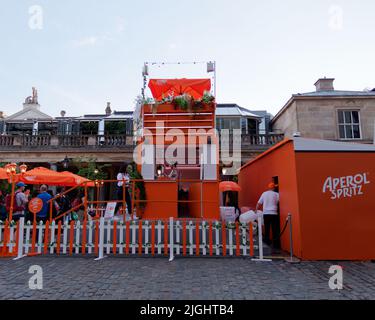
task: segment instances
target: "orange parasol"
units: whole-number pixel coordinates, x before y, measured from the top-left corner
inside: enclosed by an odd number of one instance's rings
[[[28,171],[21,176],[20,179],[23,182],[27,184],[44,184],[56,186],[76,186],[76,181],[74,177],[70,175],[64,174],[43,167],[39,167]]]
[[[4,168],[0,168],[0,180],[3,180],[8,179],[9,176],[8,175],[5,169]]]
[[[166,97],[169,95],[176,96],[184,94],[188,94],[195,99],[199,99],[203,97],[205,91],[210,91],[211,87],[211,79],[187,79],[150,79],[149,83],[148,85],[150,89],[155,100],[160,100],[164,97]]]
[[[71,186],[82,185],[82,186],[86,185],[88,187],[94,187],[95,185],[96,184],[92,181],[88,179],[78,175],[72,173],[67,171],[63,171],[65,172],[61,172],[61,174],[68,175],[68,176],[72,176],[75,180],[75,184],[71,185],[67,185],[67,186]],[[85,184],[84,183],[84,182],[88,182]]]
[[[231,181],[224,181],[219,184],[219,189],[221,192],[232,191],[238,192],[241,191],[241,187],[236,183]]]

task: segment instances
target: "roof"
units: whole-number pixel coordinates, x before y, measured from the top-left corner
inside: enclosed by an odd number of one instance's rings
[[[356,96],[375,97],[375,91],[355,91],[335,90],[329,90],[325,91],[317,91],[306,93],[302,93],[294,94],[293,97],[334,97],[349,96],[351,97]]]
[[[316,152],[320,151],[333,152],[375,152],[375,145],[347,142],[324,140],[312,139],[296,137],[292,139],[294,143],[294,150],[297,152],[307,151],[308,152]]]
[[[245,108],[241,107],[236,104],[217,104],[216,109],[216,116],[238,116],[245,117],[260,118],[262,117],[258,115]]]
[[[375,145],[336,141],[313,139],[297,137],[293,138],[287,138],[275,145],[241,167],[240,170],[245,168],[276,150],[289,143],[293,143],[293,145],[295,152],[375,152]]]
[[[76,118],[76,120],[90,120],[94,121],[107,120],[113,120],[126,119],[133,118],[133,111],[115,111],[110,115],[108,116],[104,114],[92,114],[86,115]]]
[[[4,118],[5,122],[14,121],[35,120],[51,120],[54,118],[49,115],[39,110],[40,106],[41,105],[35,104],[33,105],[24,105],[23,109],[9,116]]]
[[[120,119],[126,119],[133,118],[133,111],[115,111],[109,116],[105,117],[105,119],[111,119],[115,120]]]

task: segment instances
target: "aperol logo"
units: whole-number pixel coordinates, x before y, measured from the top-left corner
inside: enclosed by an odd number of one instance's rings
[[[364,186],[370,184],[370,181],[368,177],[369,173],[361,173],[356,175],[339,177],[335,178],[336,177],[328,177],[325,181],[323,188],[323,193],[327,193],[330,192],[332,200],[336,200],[344,198],[350,198],[363,195],[364,193]]]

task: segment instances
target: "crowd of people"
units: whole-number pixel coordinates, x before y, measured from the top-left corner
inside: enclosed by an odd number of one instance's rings
[[[74,193],[64,194],[66,188],[62,187],[57,188],[55,192],[46,185],[44,184],[38,187],[35,186],[30,188],[22,182],[17,182],[13,199],[13,207],[12,220],[16,222],[22,217],[24,217],[26,221],[34,221],[34,214],[30,212],[28,207],[29,201],[33,198],[38,198],[42,200],[43,205],[40,211],[36,215],[36,221],[45,223],[50,217],[51,198],[52,199],[59,195],[52,203],[52,218],[57,221],[65,219],[69,220],[77,220],[84,221],[82,205],[84,201],[84,194],[78,191]],[[11,210],[11,204],[12,200],[11,193],[4,190],[0,190],[0,220],[4,221],[9,219],[9,214]],[[63,216],[63,214],[71,210],[69,214]]]

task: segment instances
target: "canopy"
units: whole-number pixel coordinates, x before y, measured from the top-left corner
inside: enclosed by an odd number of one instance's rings
[[[224,181],[219,184],[219,189],[221,192],[232,191],[237,191],[235,192],[241,191],[241,187],[236,183],[231,181]]]
[[[20,180],[27,184],[44,184],[56,186],[74,186],[79,185],[81,181],[75,177],[76,176],[70,173],[69,174],[61,172],[57,172],[43,167],[39,167],[28,171],[20,177]],[[83,179],[85,178],[79,177]]]
[[[65,172],[61,172],[62,174],[72,176],[75,180],[75,184],[73,185],[66,185],[68,186],[83,185],[84,182],[89,182],[86,185],[86,186],[91,187],[95,186],[94,182],[88,179],[78,175],[72,173],[67,171],[63,171]]]
[[[150,80],[148,85],[153,95],[154,99],[159,100],[169,95],[176,96],[184,94],[189,94],[195,99],[199,99],[203,97],[205,91],[210,91],[211,87],[211,79],[187,79],[150,79]]]
[[[4,168],[0,168],[0,180],[3,180],[8,179],[8,176],[5,169]]]

